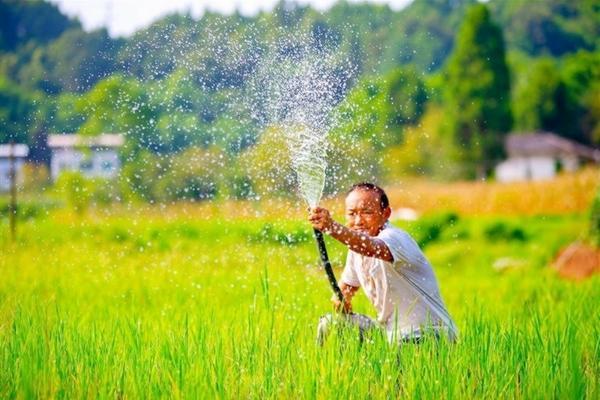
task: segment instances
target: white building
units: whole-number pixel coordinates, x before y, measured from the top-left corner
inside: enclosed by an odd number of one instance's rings
[[[62,171],[76,171],[81,172],[84,176],[92,178],[111,178],[116,176],[120,169],[120,161],[118,155],[118,150],[124,143],[124,137],[119,134],[103,134],[95,136],[87,136],[71,134],[56,134],[52,135],[48,135],[48,146],[51,151],[51,159],[50,170],[52,179],[55,181]]]
[[[509,158],[495,167],[495,175],[498,182],[510,182],[532,180],[541,180],[553,178],[559,170],[574,171],[578,169],[582,163],[589,162],[600,163],[600,149],[592,148],[554,134],[545,132],[523,134],[509,134],[505,141],[505,150]]]
[[[8,144],[0,144],[0,191],[10,191],[10,159],[11,153],[14,157],[15,167],[15,171],[17,183],[22,183],[23,177],[22,171],[24,162],[28,154],[29,150],[28,146],[24,144],[16,144],[12,145]]]

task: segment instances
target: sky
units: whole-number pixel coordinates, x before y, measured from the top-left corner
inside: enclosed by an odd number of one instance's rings
[[[237,9],[244,15],[254,15],[261,11],[270,11],[279,0],[141,0],[46,0],[57,5],[63,13],[69,16],[79,18],[85,30],[92,30],[105,26],[112,37],[127,36],[168,14],[178,12],[188,12],[197,19],[207,10],[230,14]],[[336,0],[295,0],[300,4],[308,4],[321,11],[326,10],[334,4]],[[388,3],[392,9],[399,10],[412,0],[367,0],[372,3]],[[351,2],[357,2],[365,0],[347,0]]]

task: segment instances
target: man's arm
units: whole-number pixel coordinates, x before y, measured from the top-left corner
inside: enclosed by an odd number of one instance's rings
[[[314,227],[328,234],[345,245],[353,251],[366,256],[378,258],[389,262],[393,262],[393,256],[386,244],[382,240],[357,231],[354,231],[343,225],[333,220],[327,210],[323,208],[316,208],[311,211],[309,219]]]

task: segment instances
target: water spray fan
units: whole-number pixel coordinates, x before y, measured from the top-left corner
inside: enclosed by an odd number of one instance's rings
[[[258,95],[251,97],[258,100],[251,103],[251,114],[260,121],[281,128],[288,150],[292,169],[296,172],[300,193],[310,207],[317,207],[325,184],[326,154],[328,146],[327,135],[336,126],[339,116],[336,108],[345,89],[356,71],[350,62],[340,71],[339,54],[326,46],[315,46],[314,38],[295,31],[290,34],[281,31],[275,46],[265,53],[270,55],[263,58],[252,82],[249,86],[250,92]],[[343,302],[343,295],[338,285],[329,261],[322,232],[315,230],[319,253],[332,288],[339,300]]]
[[[298,125],[293,128],[287,130],[287,141],[292,167],[296,171],[300,193],[310,207],[313,208],[317,206],[321,197],[324,186],[325,180],[327,141],[326,134],[316,129],[311,129],[305,125]],[[339,301],[343,303],[344,299],[343,295],[339,287],[330,262],[322,232],[315,228],[314,235],[317,242],[319,254],[332,289]]]

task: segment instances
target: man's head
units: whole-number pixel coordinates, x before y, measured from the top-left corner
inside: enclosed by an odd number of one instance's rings
[[[349,228],[358,231],[374,236],[379,233],[388,219],[391,213],[388,197],[382,188],[374,184],[366,182],[363,182],[353,185],[347,194],[345,203],[347,223]]]

